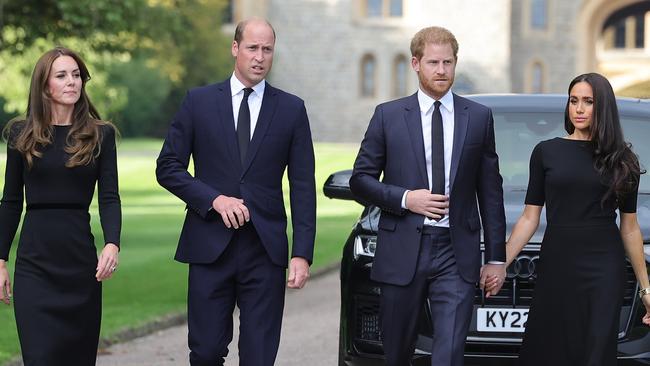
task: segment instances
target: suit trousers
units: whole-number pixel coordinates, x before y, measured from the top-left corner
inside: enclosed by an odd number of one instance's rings
[[[228,346],[232,339],[233,327],[233,312],[236,304],[240,311],[239,359],[242,366],[270,366],[274,364],[279,344],[285,292],[285,268],[275,265],[267,254],[251,222],[236,231],[226,249],[215,262],[207,264],[190,264],[188,294],[188,343],[190,350],[190,365],[223,365],[228,352]]]
[[[432,320],[433,338],[431,366],[463,366],[464,347],[472,312],[475,284],[466,282],[459,274],[448,229],[428,226],[423,226],[418,261],[414,279],[407,286],[398,286],[385,283],[381,285],[380,312],[380,319],[386,364],[390,366],[410,366],[415,347],[419,316],[424,303],[428,301]]]

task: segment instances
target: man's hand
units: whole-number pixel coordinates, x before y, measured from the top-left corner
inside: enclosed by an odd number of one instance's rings
[[[497,294],[500,290],[504,282],[506,275],[506,268],[505,264],[486,264],[482,266],[480,274],[480,288],[486,290],[486,298]]]
[[[227,228],[234,227],[236,230],[250,220],[250,215],[248,210],[244,203],[243,199],[236,198],[223,195],[220,195],[213,201],[212,206],[214,210],[220,214],[224,223]]]
[[[428,218],[438,220],[444,215],[448,215],[449,199],[447,195],[432,194],[428,189],[421,189],[419,190],[409,191],[406,196],[405,204],[407,209],[415,213],[420,214]]]
[[[309,265],[306,259],[301,257],[294,257],[290,259],[289,270],[289,275],[287,281],[287,286],[290,288],[299,289],[303,288],[309,276]]]

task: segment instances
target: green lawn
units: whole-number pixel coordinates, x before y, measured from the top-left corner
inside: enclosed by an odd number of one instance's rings
[[[103,303],[102,337],[109,338],[119,330],[144,324],[162,315],[184,311],[186,302],[186,265],[172,261],[183,218],[185,204],[157,185],[154,174],[155,160],[161,144],[160,140],[150,139],[124,140],[119,143],[119,164],[120,186],[123,208],[122,250],[120,256],[120,267],[114,278],[104,284]],[[317,234],[313,269],[321,268],[339,260],[342,245],[346,238],[354,221],[360,212],[360,206],[353,202],[326,199],[322,194],[322,185],[331,172],[351,168],[358,146],[350,144],[316,144],[316,181],[318,196],[318,211]],[[1,305],[0,310],[0,364],[20,353],[12,308]],[[100,243],[102,238],[95,204],[91,210],[93,214],[93,230]],[[3,144],[0,162],[0,182],[4,177],[4,146]],[[15,245],[10,258],[15,259]],[[8,265],[13,275],[13,261]]]

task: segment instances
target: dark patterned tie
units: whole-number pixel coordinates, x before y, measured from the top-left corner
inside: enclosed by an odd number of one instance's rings
[[[240,105],[237,124],[237,134],[240,157],[241,163],[243,167],[245,160],[250,139],[250,125],[251,121],[250,112],[248,103],[248,99],[253,90],[252,88],[244,88],[244,95]]]
[[[445,174],[444,151],[443,124],[440,108],[441,102],[436,100],[434,104],[435,107],[432,116],[431,160],[432,162],[432,187],[431,192],[434,194],[445,194]]]

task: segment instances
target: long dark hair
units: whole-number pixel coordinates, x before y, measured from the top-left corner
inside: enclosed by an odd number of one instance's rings
[[[41,157],[40,147],[51,144],[53,128],[51,124],[52,113],[51,98],[47,85],[53,62],[62,55],[72,57],[78,65],[82,82],[79,100],[75,103],[72,118],[72,126],[67,137],[65,150],[70,156],[66,163],[66,167],[71,167],[90,164],[99,153],[102,136],[100,127],[107,124],[114,128],[109,122],[102,121],[97,111],[89,99],[85,89],[86,84],[90,79],[90,75],[85,64],[78,54],[71,50],[63,47],[57,47],[48,51],[39,58],[32,73],[26,117],[13,120],[7,125],[4,131],[4,136],[10,142],[10,146],[23,154],[29,167],[32,166],[34,157]]]
[[[568,90],[569,96],[575,84],[582,82],[588,83],[592,87],[594,101],[590,131],[590,140],[593,150],[593,161],[594,167],[608,188],[601,200],[601,205],[610,198],[614,197],[620,202],[626,194],[632,191],[638,184],[640,175],[646,173],[641,168],[637,156],[631,151],[631,144],[624,140],[615,96],[611,85],[605,77],[596,73],[586,73],[578,76],[571,81]],[[570,97],[565,107],[565,130],[570,134],[574,133],[575,128],[570,119],[569,112]]]

